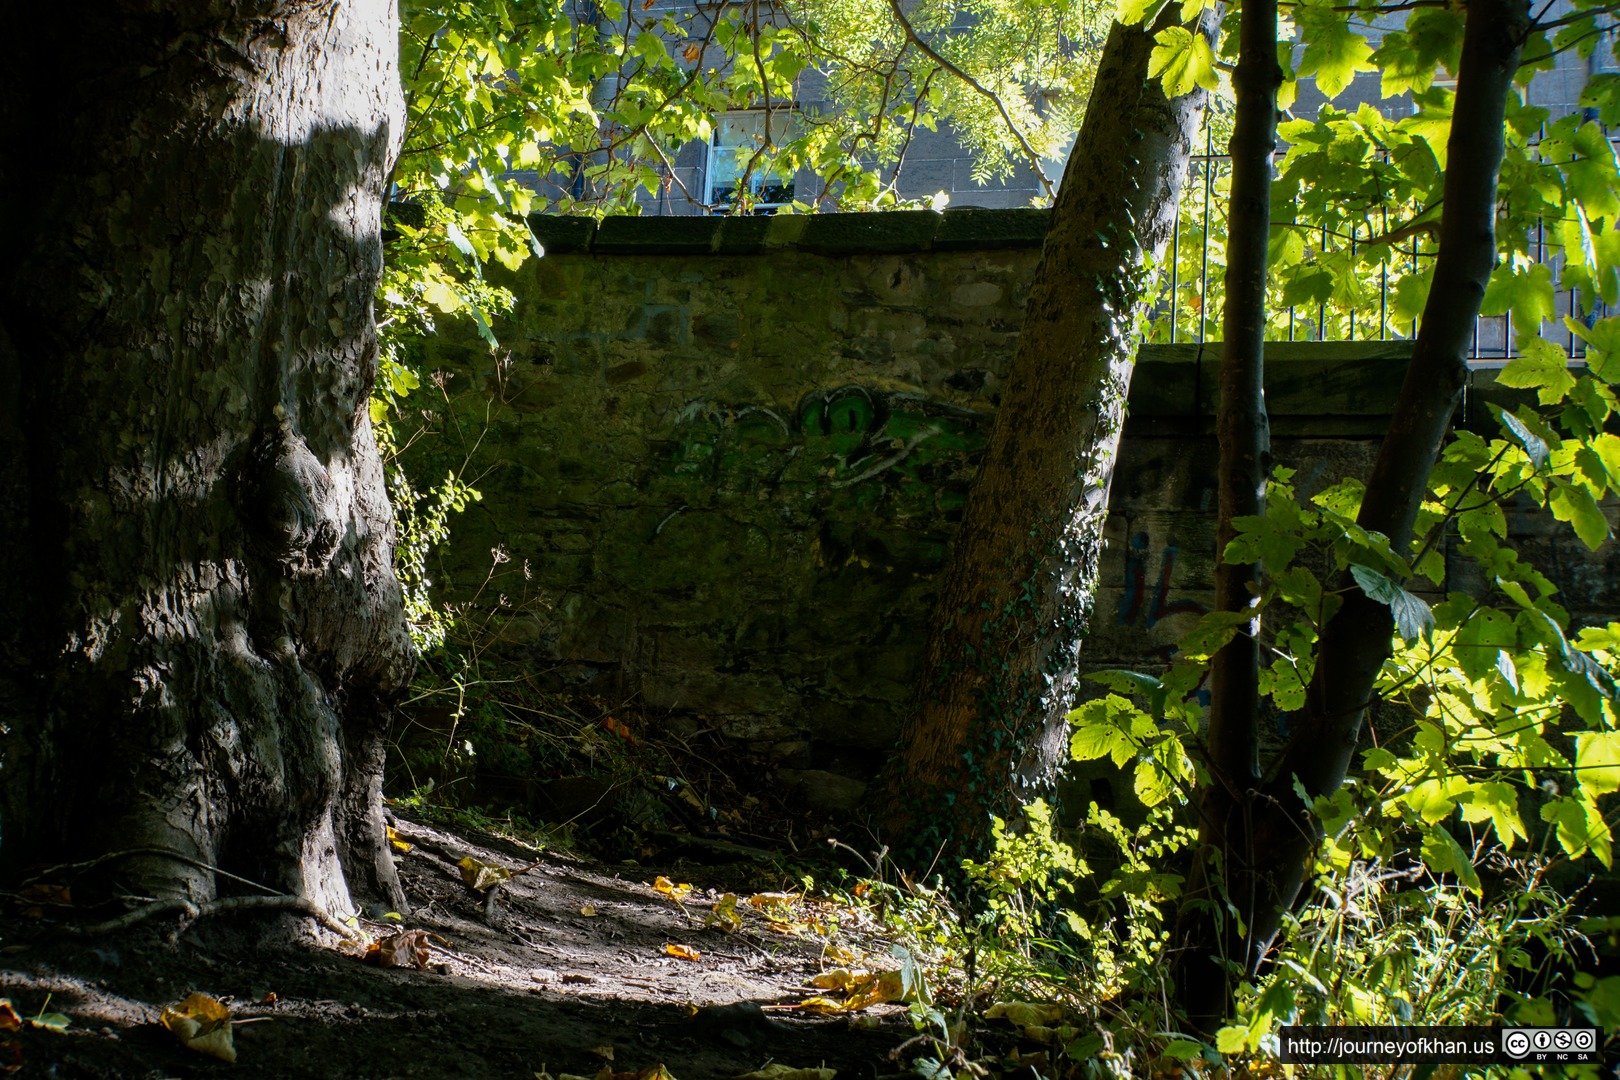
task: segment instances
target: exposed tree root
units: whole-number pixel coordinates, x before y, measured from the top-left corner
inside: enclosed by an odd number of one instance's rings
[[[313,918],[326,928],[354,941],[360,936],[356,930],[344,925],[308,899],[291,895],[271,895],[267,896],[246,896],[222,898],[200,904],[184,899],[172,899],[155,901],[116,918],[85,926],[66,925],[62,928],[69,933],[81,936],[97,936],[125,929],[162,914],[179,913],[192,920],[215,914],[252,910],[280,910],[296,912]]]

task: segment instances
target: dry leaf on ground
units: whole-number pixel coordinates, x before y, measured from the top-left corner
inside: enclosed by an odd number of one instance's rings
[[[712,911],[705,919],[705,926],[717,926],[725,932],[734,933],[740,929],[743,923],[742,916],[737,910],[738,898],[736,894],[727,892],[713,906]]]
[[[411,930],[398,933],[381,939],[369,947],[365,957],[366,961],[384,967],[413,968],[419,970],[425,969],[430,959],[429,934],[422,930]]]
[[[796,1068],[780,1063],[773,1063],[754,1071],[738,1076],[734,1080],[834,1080],[837,1074],[836,1069],[826,1067]]]
[[[692,891],[692,886],[687,883],[673,883],[667,877],[659,876],[655,881],[653,886],[655,890],[678,902],[683,900]]]
[[[985,1015],[985,1019],[1005,1019],[1009,1022],[1021,1027],[1050,1026],[1065,1014],[1061,1006],[1047,1003],[1010,1002],[999,1002],[990,1006]]]
[[[879,1004],[904,1000],[906,995],[903,974],[899,971],[859,974],[835,971],[825,973],[812,979],[812,983],[825,989],[840,989],[850,995],[842,1001],[822,996],[808,998],[799,1004],[800,1009],[815,1012],[854,1012]],[[827,985],[815,980],[826,979]]]
[[[511,871],[481,861],[471,856],[466,856],[457,863],[464,882],[476,891],[484,891],[494,886],[509,881],[513,875]]]
[[[216,1057],[229,1063],[235,1063],[236,1057],[229,1009],[219,1001],[201,993],[193,993],[178,1003],[165,1007],[161,1015],[161,1022],[189,1049]]]
[[[674,957],[692,961],[697,961],[701,959],[701,954],[698,950],[682,944],[670,943],[665,945],[665,952],[669,955]]]

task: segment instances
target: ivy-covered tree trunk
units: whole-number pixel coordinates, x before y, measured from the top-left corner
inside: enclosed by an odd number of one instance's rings
[[[24,5],[7,25],[18,43],[0,74],[5,264],[0,270],[0,521],[0,832],[0,875],[15,876],[24,866],[124,853],[103,866],[121,892],[198,901],[241,887],[213,867],[346,913],[353,891],[398,901],[398,886],[384,841],[379,794],[385,702],[408,676],[413,659],[391,563],[392,523],[366,406],[377,359],[371,301],[380,266],[379,201],[400,131],[396,16],[389,0],[318,3],[313,0],[149,0],[115,5]]]
[[[1386,535],[1396,553],[1407,551],[1421,502],[1467,377],[1467,350],[1495,258],[1496,188],[1503,155],[1505,107],[1530,19],[1527,0],[1469,0],[1447,155],[1439,252],[1412,357],[1358,515],[1360,526]],[[1228,895],[1254,898],[1235,948],[1207,930],[1207,921],[1184,922],[1177,942],[1180,978],[1225,987],[1223,956],[1251,973],[1263,960],[1309,871],[1321,828],[1297,793],[1312,799],[1332,794],[1344,783],[1379,672],[1390,654],[1393,619],[1389,606],[1369,598],[1347,575],[1335,585],[1344,602],[1322,630],[1304,707],[1292,717],[1294,734],[1252,791],[1242,793],[1248,830],[1246,857],[1227,869]],[[1208,1000],[1193,1021],[1209,1026]]]
[[[1158,79],[1147,76],[1156,27],[1114,25],[1105,45],[1085,121],[1070,157],[993,431],[940,583],[940,595],[914,708],[880,792],[877,814],[889,838],[929,855],[948,839],[972,844],[988,835],[989,814],[1005,814],[1017,795],[1049,777],[1062,759],[1078,655],[1093,597],[1109,488],[1138,339],[1141,300],[1151,292],[1155,266],[1171,235],[1181,188],[1207,95],[1201,90],[1167,101]]]

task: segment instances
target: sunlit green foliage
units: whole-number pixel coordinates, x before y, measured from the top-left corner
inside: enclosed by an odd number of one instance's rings
[[[1278,127],[1279,153],[1272,193],[1268,338],[1313,340],[1410,338],[1426,299],[1438,244],[1443,181],[1463,23],[1460,11],[1420,6],[1397,28],[1370,42],[1366,15],[1323,4],[1299,4],[1282,28],[1285,75],[1280,105],[1294,105],[1298,78],[1313,75],[1330,104],[1315,115],[1288,115]],[[1510,101],[1497,233],[1502,255],[1482,312],[1486,317],[1512,314],[1512,329],[1521,339],[1540,335],[1544,322],[1556,322],[1552,261],[1563,257],[1557,289],[1575,289],[1578,305],[1620,302],[1614,266],[1620,255],[1614,149],[1600,124],[1578,113],[1554,119],[1547,109],[1526,103],[1525,88],[1562,51],[1588,57],[1596,47],[1611,48],[1598,32],[1612,19],[1601,6],[1581,4],[1564,26],[1533,36],[1518,77],[1519,93]],[[1189,186],[1176,253],[1175,337],[1180,341],[1211,333],[1224,300],[1225,205],[1229,180],[1224,162],[1215,160],[1206,190],[1198,174]],[[1163,77],[1169,89],[1215,79],[1234,46],[1206,57],[1169,32],[1160,35],[1164,64]],[[1579,103],[1606,123],[1620,119],[1620,76],[1602,75],[1592,78]],[[1382,106],[1335,107],[1353,73],[1379,72]],[[1171,333],[1168,298],[1151,336],[1168,341]]]

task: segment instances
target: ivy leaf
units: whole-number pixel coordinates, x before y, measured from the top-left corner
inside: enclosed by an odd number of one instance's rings
[[[1389,607],[1394,618],[1397,631],[1403,639],[1409,641],[1432,632],[1435,618],[1428,604],[1388,577],[1371,568],[1353,563],[1349,569],[1356,583],[1368,597]]]
[[[1302,37],[1307,43],[1299,69],[1299,76],[1315,76],[1318,88],[1328,100],[1334,99],[1348,87],[1358,72],[1375,70],[1374,65],[1368,62],[1374,51],[1362,35],[1351,28],[1347,13],[1316,5],[1301,5],[1295,8],[1294,16]]]
[[[1220,85],[1215,69],[1213,52],[1206,37],[1178,26],[1159,31],[1155,39],[1158,43],[1150,56],[1148,77],[1161,78],[1166,96],[1173,98],[1190,93],[1196,86],[1212,91]]]

